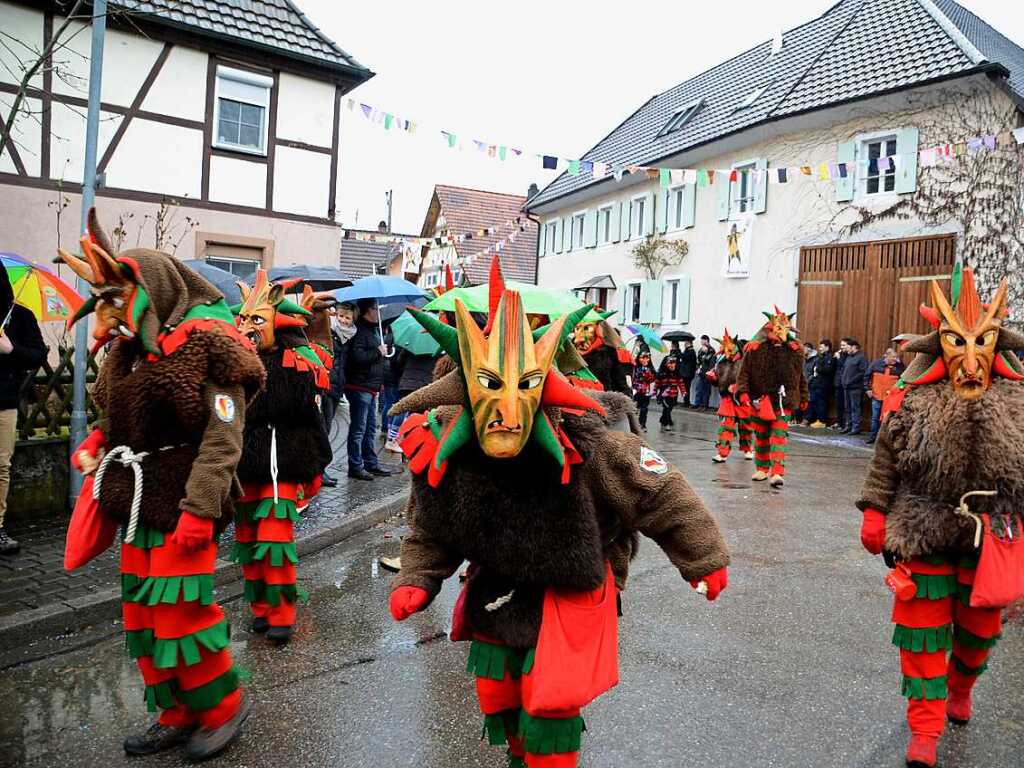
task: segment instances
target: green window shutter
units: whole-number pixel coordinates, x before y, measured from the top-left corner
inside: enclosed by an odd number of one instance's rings
[[[560,218],[556,220],[554,252],[561,253],[563,250],[563,237],[565,233],[564,219]]]
[[[669,190],[662,190],[658,196],[660,203],[660,209],[657,216],[658,226],[658,232],[663,234],[667,232],[669,220],[669,212],[671,199]]]
[[[919,133],[917,128],[901,129],[897,134],[897,153],[900,157],[900,166],[896,172],[896,180],[895,191],[900,194],[916,193],[917,179]]]
[[[755,174],[756,178],[754,179],[755,187],[754,191],[753,210],[754,214],[761,214],[766,211],[767,203],[768,177],[767,171],[768,167],[768,160],[763,158],[757,160],[755,168],[759,173]]]
[[[686,184],[683,189],[683,198],[682,203],[683,207],[682,218],[682,223],[684,228],[691,228],[695,226],[696,210],[696,184]]]
[[[641,285],[641,302],[639,322],[657,324],[661,323],[663,298],[663,280],[645,280]]]
[[[728,173],[720,172],[715,174],[715,185],[717,192],[717,221],[727,221],[729,217],[731,190],[731,186]]]
[[[621,224],[622,206],[622,202],[616,202],[612,204],[610,215],[610,241],[617,242],[621,239],[620,230]]]
[[[681,276],[678,278],[679,284],[677,299],[677,321],[680,323],[689,323],[690,315],[691,280],[690,276]]]
[[[621,237],[622,241],[627,241],[631,239],[632,234],[631,230],[632,224],[632,201],[628,200],[622,202],[621,227]]]
[[[584,223],[584,241],[583,245],[588,248],[592,248],[596,246],[597,242],[597,210],[592,209],[585,212]]]
[[[629,322],[628,311],[628,300],[630,293],[630,287],[628,283],[623,283],[617,290],[619,297],[619,317],[621,318],[620,322],[624,323]]]
[[[835,179],[836,197],[836,202],[850,202],[854,197],[857,173],[856,158],[856,141],[847,141],[839,144],[837,150],[837,162],[847,164],[847,177]]]
[[[653,234],[655,226],[655,215],[656,193],[652,192],[646,196],[644,211],[644,220],[642,223],[642,231],[645,236]]]

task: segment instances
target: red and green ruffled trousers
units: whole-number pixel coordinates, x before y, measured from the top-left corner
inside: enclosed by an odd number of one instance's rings
[[[788,441],[788,432],[792,411],[784,410],[779,413],[771,413],[770,417],[766,417],[763,407],[760,413],[755,410],[750,420],[754,435],[755,470],[774,476],[785,477],[786,451]]]
[[[918,735],[939,736],[945,728],[947,697],[967,698],[979,675],[986,669],[988,656],[1001,635],[1001,613],[999,609],[970,607],[969,602],[977,561],[977,555],[962,557],[949,555],[915,559],[907,563],[917,587],[916,597],[906,601],[896,600],[893,611],[894,632],[893,643],[899,648],[903,675],[902,692],[909,699],[907,717],[911,732]]]
[[[752,449],[752,419],[749,408],[738,403],[729,395],[722,397],[718,412],[720,419],[716,446],[718,455],[724,458],[728,457],[731,451],[732,441],[736,438],[738,432],[740,452],[749,453]]]
[[[478,701],[485,718],[482,735],[494,746],[507,746],[510,768],[576,768],[582,733],[586,728],[579,708],[554,712],[527,711],[523,700],[528,700],[535,649],[521,650],[478,639],[471,642],[467,671],[475,675]]]
[[[308,503],[302,484],[279,483],[276,503],[272,485],[244,484],[242,497],[236,504],[235,533],[236,542],[231,558],[242,565],[245,582],[245,597],[255,618],[266,618],[270,626],[289,627],[294,625],[297,600],[306,600],[306,593],[295,583],[298,558],[294,540],[294,525],[299,515],[298,506]]]
[[[210,729],[217,729],[235,715],[241,700],[240,673],[233,663],[229,648],[229,626],[222,610],[213,600],[214,568],[217,552],[216,540],[198,552],[186,553],[169,541],[170,537],[139,524],[132,544],[122,543],[121,560],[123,612],[127,653],[137,662],[145,684],[145,700],[150,711],[162,710],[159,719],[165,725],[179,727],[198,725]]]

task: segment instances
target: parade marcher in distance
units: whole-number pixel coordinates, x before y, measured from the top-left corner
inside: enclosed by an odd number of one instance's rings
[[[669,356],[662,370],[658,375],[655,390],[657,401],[662,407],[662,413],[659,421],[662,431],[672,431],[674,424],[672,417],[672,412],[675,407],[686,395],[686,385],[679,371],[679,361],[674,357]]]
[[[456,329],[418,311],[414,314],[459,367],[451,374],[400,402],[394,409],[414,412],[403,425],[402,440],[414,478],[406,516],[411,528],[401,545],[402,571],[393,582],[389,610],[398,621],[426,608],[466,558],[472,563],[453,621],[452,639],[471,640],[469,663],[490,743],[507,747],[511,768],[575,768],[583,727],[580,709],[618,681],[616,591],[624,586],[638,531],[656,540],[685,579],[714,599],[726,585],[727,550],[714,520],[681,475],[631,431],[632,404],[623,394],[574,389],[551,363],[567,334],[563,317],[533,339],[517,292],[494,290],[487,332],[480,330],[461,301],[456,303]]]
[[[715,340],[719,345],[720,351],[717,363],[709,375],[709,380],[718,386],[720,394],[720,404],[718,412],[720,423],[715,453],[711,459],[716,463],[722,463],[726,461],[731,451],[731,445],[738,433],[740,450],[746,460],[754,460],[752,442],[752,409],[738,400],[735,394],[736,380],[742,360],[742,340],[734,339],[726,328],[721,338]]]
[[[230,655],[228,622],[213,598],[217,537],[231,521],[240,488],[234,472],[241,453],[247,402],[262,388],[265,374],[253,347],[237,330],[221,293],[171,255],[141,248],[117,253],[90,210],[89,235],[80,241],[85,260],[60,249],[61,258],[90,286],[90,296],[72,323],[94,313],[96,346],[111,343],[91,394],[106,418],[75,451],[72,462],[79,470],[94,477],[93,494],[98,503],[98,514],[124,526],[121,553],[121,583],[127,654],[137,661],[145,686],[145,699],[150,711],[162,710],[158,720],[145,733],[125,739],[124,748],[129,755],[148,755],[186,742],[186,756],[202,760],[223,751],[237,736],[251,708]]]
[[[981,304],[971,270],[955,267],[949,301],[935,280],[930,283],[931,307],[921,306],[921,313],[935,330],[906,344],[906,351],[918,354],[885,402],[873,460],[857,505],[863,513],[861,543],[872,554],[886,553],[887,562],[897,564],[886,580],[895,593],[893,642],[899,649],[910,734],[906,763],[917,768],[934,766],[946,719],[961,725],[970,720],[973,711],[972,690],[1002,632],[1001,609],[1024,596],[1024,587],[1012,577],[1024,567],[1021,549],[1021,512],[1024,502],[1024,370],[1012,350],[1024,348],[1024,336],[1003,325],[1008,287],[1004,279],[990,305]]]
[[[573,329],[573,343],[589,370],[597,379],[605,390],[631,395],[627,377],[632,361],[618,334],[606,320],[613,312],[602,313],[603,319],[594,319],[593,316],[586,317]]]

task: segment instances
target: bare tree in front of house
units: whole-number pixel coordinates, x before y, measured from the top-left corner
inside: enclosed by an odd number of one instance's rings
[[[670,241],[659,234],[649,235],[641,242],[632,248],[631,252],[633,264],[635,268],[642,271],[651,280],[657,280],[667,267],[678,266],[688,253],[688,245],[686,241],[678,239]]]
[[[199,221],[188,215],[181,216],[181,203],[174,198],[163,198],[155,213],[145,213],[140,221],[136,239],[136,247],[148,247],[174,255],[185,238],[199,226]],[[132,218],[134,214],[128,214],[128,218]],[[150,240],[146,235],[152,235]]]

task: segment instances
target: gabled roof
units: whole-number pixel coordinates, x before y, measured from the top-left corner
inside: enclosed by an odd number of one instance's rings
[[[538,229],[536,224],[520,212],[527,199],[523,196],[436,184],[434,191],[439,207],[439,214],[445,218],[445,231],[454,235],[473,232],[493,226],[501,227],[493,234],[468,240],[454,246],[459,259],[469,258],[509,237],[516,227],[500,226],[519,217],[525,230],[517,233],[515,242],[509,243],[499,253],[503,273],[507,279],[535,283]],[[493,254],[475,257],[466,266],[467,279],[474,284],[486,282]],[[433,236],[434,231],[424,232],[424,236]],[[425,229],[435,223],[425,221]]]
[[[338,71],[361,80],[369,79],[373,74],[319,30],[290,0],[142,0],[128,4],[122,0],[118,5],[127,5],[134,13],[154,23],[186,29],[191,32],[269,51],[293,59]]]
[[[353,280],[373,274],[385,274],[391,260],[402,253],[402,243],[393,243],[373,242],[346,238],[341,241],[339,263],[339,268],[345,275]],[[410,234],[405,237],[415,237]]]
[[[783,34],[783,49],[773,56],[771,40],[736,56],[650,99],[581,158],[612,164],[650,164],[755,126],[803,113],[981,71],[1010,74],[1009,85],[1024,103],[1024,50],[951,0],[841,0],[819,17]],[[598,181],[583,173],[573,177],[564,172],[529,202],[528,210],[588,187],[611,184],[608,178]],[[703,99],[705,105],[679,131],[658,135],[679,107]],[[762,87],[764,92],[747,108],[740,106],[747,97]]]

